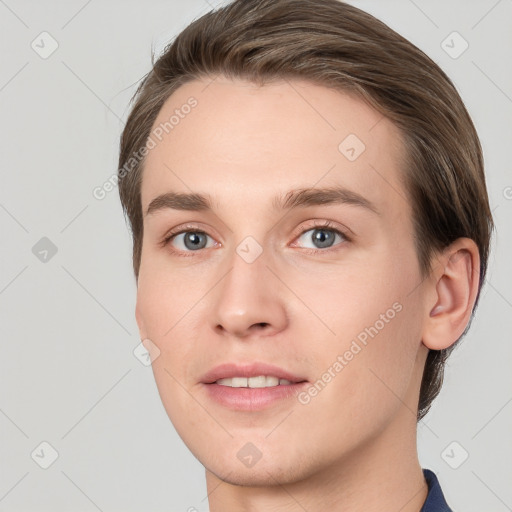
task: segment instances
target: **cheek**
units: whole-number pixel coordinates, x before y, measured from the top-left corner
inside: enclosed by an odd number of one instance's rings
[[[182,436],[183,422],[189,428],[196,418],[201,416],[201,412],[194,401],[190,399],[190,395],[187,389],[189,385],[189,362],[194,359],[194,346],[191,340],[194,336],[190,329],[190,322],[197,313],[193,307],[200,297],[199,289],[188,286],[178,279],[156,272],[154,266],[151,272],[145,271],[140,273],[137,296],[137,305],[146,330],[146,335],[158,349],[157,356],[152,363],[152,369],[161,401],[171,421]]]
[[[172,269],[168,258],[159,253],[149,253],[145,255],[143,251],[137,290],[137,305],[147,330],[149,339],[153,336],[156,340],[170,337],[176,329],[181,318],[185,317],[200,297],[200,287],[189,277],[193,277],[190,272],[186,274],[178,269]]]
[[[190,322],[198,313],[194,306],[201,297],[201,290],[185,283],[178,273],[160,272],[152,264],[150,269],[141,267],[139,278],[137,294],[137,308],[144,326],[145,334],[158,349],[158,356],[153,360],[152,365],[156,383],[158,387],[162,401],[170,413],[176,407],[170,397],[180,396],[180,384],[187,384],[189,367],[188,363],[193,357],[194,345],[190,342],[195,336]]]
[[[376,324],[379,331],[383,330],[398,315],[396,310],[404,300],[404,291],[407,287],[403,272],[394,267],[392,259],[388,262],[372,258],[344,267],[333,267],[320,271],[311,268],[308,272],[287,276],[289,282],[293,282],[293,291],[304,302],[291,307],[303,309],[305,304],[312,314],[308,314],[311,326],[317,324],[319,336],[332,339],[333,343],[359,336],[365,337],[365,330]],[[381,315],[386,316],[382,321]]]
[[[319,332],[317,343],[307,346],[307,353],[315,363],[316,377],[329,380],[329,370],[336,375],[321,393],[318,404],[326,416],[331,416],[334,423],[343,411],[367,410],[365,417],[376,419],[391,414],[400,403],[408,391],[421,339],[421,297],[411,291],[417,283],[417,268],[412,257],[407,261],[400,261],[390,255],[378,261],[366,262],[358,269],[351,267],[350,272],[341,272],[331,280],[322,280],[319,288],[307,287],[305,282],[297,293],[307,294],[308,304],[314,312],[319,312],[324,327],[313,316],[311,321],[319,324],[314,330],[311,323],[310,332]]]
[[[328,352],[325,346],[317,352],[317,381],[320,391],[304,408],[309,412],[303,421],[305,426],[313,431],[321,431],[320,437],[326,439],[336,439],[336,443],[329,449],[336,450],[351,446],[372,437],[389,423],[405,402],[414,411],[415,404],[409,400],[412,379],[415,366],[415,357],[419,332],[415,325],[413,312],[404,305],[403,309],[378,331],[382,324],[377,324],[377,332],[369,328],[374,326],[374,320],[366,325],[367,330],[362,330],[367,336],[364,344],[359,339],[340,329],[336,344],[330,344]],[[320,440],[315,449],[326,449]],[[357,332],[359,327],[352,327],[352,333]],[[323,387],[322,382],[330,381]],[[329,370],[334,376],[329,376]]]

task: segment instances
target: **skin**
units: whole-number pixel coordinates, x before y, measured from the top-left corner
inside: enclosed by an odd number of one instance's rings
[[[398,128],[356,97],[305,82],[277,82],[262,87],[221,76],[183,84],[166,102],[153,126],[165,121],[192,96],[199,102],[147,155],[141,189],[143,212],[155,197],[167,191],[211,194],[216,208],[212,211],[159,210],[144,217],[144,234],[135,313],[141,336],[154,356],[153,371],[163,404],[180,437],[205,468],[210,511],[320,511],[332,506],[341,511],[419,511],[428,493],[416,452],[416,418],[420,384],[428,348],[449,347],[461,335],[470,317],[478,286],[478,251],[473,241],[461,238],[434,258],[433,272],[423,280],[413,242],[412,210],[401,181],[404,150]],[[349,349],[353,340],[397,302],[403,308],[305,405],[292,398],[259,412],[233,411],[209,399],[200,380],[204,373],[220,363],[261,361],[277,365],[314,383]],[[318,205],[286,211],[273,211],[271,198],[297,188],[325,187],[339,185],[361,194],[375,205],[379,213],[351,204]],[[158,244],[170,230],[187,224],[208,235],[206,247],[196,250],[185,247],[183,233],[164,246]],[[326,249],[311,240],[315,220],[346,232],[350,239],[337,236]],[[352,162],[337,148],[348,134],[355,134],[367,148]],[[236,247],[249,235],[261,245],[262,254],[250,264],[237,254]],[[256,464],[247,468],[236,455],[245,444],[252,443],[262,455]]]

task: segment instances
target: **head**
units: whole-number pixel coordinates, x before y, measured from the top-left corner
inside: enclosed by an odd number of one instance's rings
[[[133,267],[138,286],[137,319],[142,338],[148,338],[160,355],[152,364],[162,400],[179,434],[204,465],[215,468],[225,454],[251,442],[274,457],[281,457],[280,468],[301,466],[283,446],[284,439],[303,446],[309,430],[316,429],[320,438],[338,437],[338,448],[311,442],[304,452],[313,461],[346,454],[394,421],[405,403],[417,422],[426,414],[442,386],[444,362],[469,327],[486,273],[492,224],[478,136],[462,100],[450,80],[428,56],[374,17],[338,0],[238,0],[193,22],[166,48],[140,85],[120,143],[119,192],[133,235]],[[282,411],[271,408],[257,417],[209,407],[201,379],[208,369],[225,360],[270,362],[297,372],[310,384],[284,426],[268,437]],[[331,248],[308,247],[307,230],[334,242]],[[338,355],[353,353],[349,360],[334,368]],[[319,379],[324,383],[314,393],[308,392]],[[219,453],[210,446],[212,435],[218,441]],[[202,240],[207,244],[194,252],[193,245]],[[321,194],[311,195],[311,189],[323,189]],[[170,191],[176,195],[157,198]]]

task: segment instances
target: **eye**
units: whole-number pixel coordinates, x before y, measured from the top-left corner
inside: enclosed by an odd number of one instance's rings
[[[173,249],[183,252],[193,252],[213,246],[216,244],[207,245],[207,239],[209,238],[212,240],[205,232],[197,230],[190,230],[186,231],[184,230],[177,233],[171,233],[162,242],[163,245],[173,244]]]
[[[307,249],[313,249],[313,252],[317,252],[322,249],[330,249],[334,244],[337,237],[341,242],[349,240],[347,236],[338,229],[334,228],[332,223],[328,221],[322,224],[315,224],[313,228],[302,232],[298,239],[302,243],[300,244],[309,243],[313,244],[313,247],[304,247]]]
[[[192,255],[192,253],[219,245],[208,234],[194,226],[185,226],[180,229],[167,234],[161,242],[162,247],[170,245],[173,252],[183,255]],[[314,253],[325,252],[333,247],[335,240],[339,240],[338,246],[344,241],[348,241],[351,239],[329,221],[319,224],[317,220],[308,230],[302,230],[296,239],[300,241],[300,246],[303,247],[303,244],[312,243],[313,247],[304,247],[305,251]],[[208,238],[214,243],[208,245]]]

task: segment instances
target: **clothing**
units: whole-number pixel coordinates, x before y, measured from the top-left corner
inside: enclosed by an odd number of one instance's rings
[[[447,504],[438,480],[436,474],[430,470],[423,468],[423,473],[428,485],[428,494],[423,506],[419,512],[453,512],[451,508]]]

